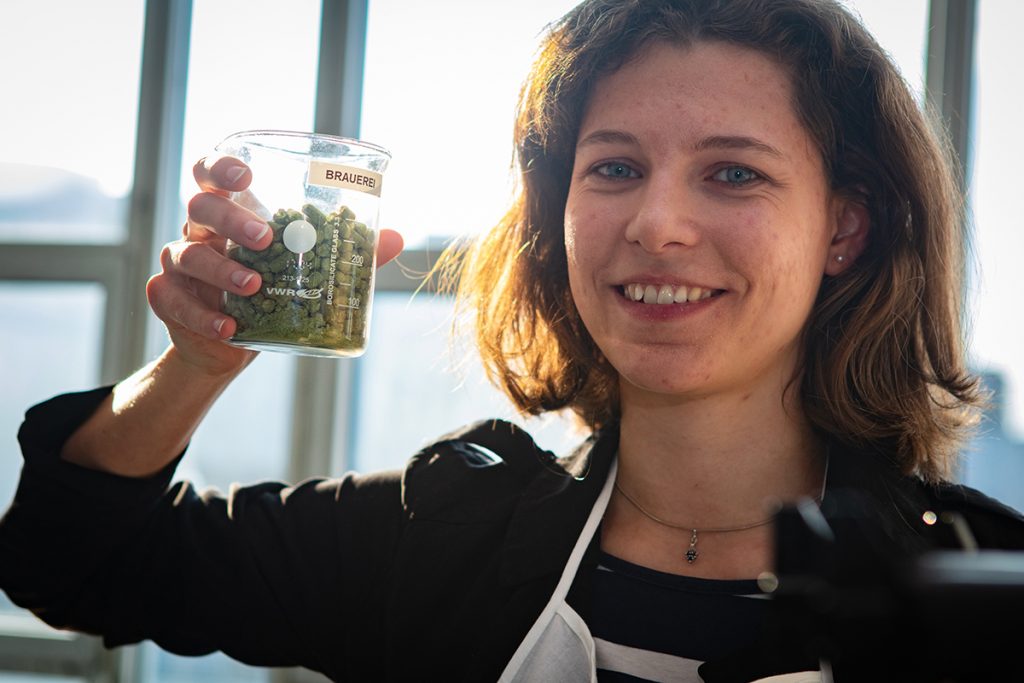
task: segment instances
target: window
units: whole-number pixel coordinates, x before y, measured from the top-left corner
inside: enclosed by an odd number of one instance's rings
[[[110,243],[124,239],[128,196],[132,182],[142,36],[143,5],[129,0],[117,0],[99,5],[20,1],[3,6],[0,36],[6,68],[0,70],[0,91],[8,94],[2,116],[3,128],[0,156],[0,239],[6,242],[41,243],[71,242]]]
[[[0,327],[0,371],[6,382],[0,413],[0,452],[11,455],[0,460],[0,500],[9,501],[13,496],[21,464],[15,437],[24,412],[28,407],[58,393],[89,388],[99,383],[101,354],[100,350],[106,294],[101,284],[87,282],[69,283],[0,281],[0,308],[5,314],[5,321],[17,321]]]
[[[508,400],[484,379],[478,357],[473,350],[449,338],[451,300],[424,294],[412,297],[406,292],[377,293],[375,298],[373,328],[367,352],[359,361],[355,384],[358,398],[354,403],[352,455],[347,467],[362,472],[402,467],[415,452],[448,431],[481,419],[500,418],[521,424],[528,429],[541,446],[563,455],[584,438],[568,418],[549,416],[525,420],[517,415]]]
[[[401,231],[410,251],[399,259],[414,270],[424,270],[431,255],[453,237],[481,234],[498,221],[511,197],[512,129],[518,92],[530,68],[545,26],[576,5],[574,0],[485,3],[459,0],[411,4],[402,0],[372,0],[369,13],[360,136],[389,148],[394,156],[386,177],[387,190],[381,208],[381,224]],[[455,356],[448,354],[450,300],[422,293],[411,299],[410,294],[377,294],[368,353],[356,362],[349,417],[351,457],[345,466],[364,471],[400,466],[421,446],[451,429],[478,419],[501,416],[521,423],[505,398],[482,380],[479,363],[464,362],[461,374],[449,371],[465,349]],[[563,453],[576,437],[565,420],[547,419],[542,434],[533,423],[530,429],[544,446]],[[381,273],[387,286],[412,292],[419,281]]]
[[[1024,345],[1024,325],[1019,314],[1019,262],[1024,243],[1020,228],[1019,191],[1012,172],[1024,152],[1017,113],[1024,102],[1019,85],[1019,71],[1007,56],[1015,38],[1014,28],[1024,19],[1024,6],[1010,2],[978,2],[973,136],[973,173],[971,177],[970,209],[973,223],[975,260],[969,291],[973,328],[972,363],[984,373],[994,404],[966,458],[965,481],[1020,509],[1024,508],[1024,359],[1020,353]]]
[[[0,327],[0,369],[7,383],[0,405],[0,498],[10,501],[22,463],[14,436],[27,407],[57,392],[85,389],[125,372],[115,359],[131,344],[119,321],[129,318],[122,290],[129,269],[125,256],[130,239],[127,225],[135,166],[136,131],[143,36],[143,7],[137,2],[117,0],[98,7],[21,2],[5,4],[0,10],[0,53],[7,68],[0,70],[0,88],[8,95],[0,121],[0,308],[4,313]],[[83,680],[71,676],[89,674],[100,648],[97,639],[55,631],[16,608],[0,594],[0,667],[36,673],[0,674],[3,682]]]
[[[192,165],[232,132],[251,128],[312,129],[316,93],[317,49],[320,27],[320,4],[315,0],[284,3],[254,3],[243,0],[194,0],[179,191],[181,220],[165,227],[160,243],[179,238],[187,201],[198,191],[192,176]],[[226,490],[231,482],[288,477],[290,407],[294,378],[294,357],[276,354],[262,354],[220,400],[195,436],[186,462],[202,482]],[[158,333],[150,355],[155,355],[167,343],[160,324],[152,317],[152,328]],[[260,430],[239,430],[237,425],[259,423]]]
[[[925,87],[925,78],[929,7],[927,0],[905,0],[895,3],[884,0],[843,0],[844,4],[860,17],[871,33],[898,65],[904,78],[910,86],[923,99]]]
[[[286,3],[237,0],[193,0],[178,193],[177,220],[158,227],[157,245],[179,238],[187,202],[198,190],[192,176],[192,165],[224,138],[237,131],[258,128],[309,130],[313,128],[320,24],[320,1],[298,0]],[[266,353],[257,358],[225,392],[195,434],[178,474],[200,488],[214,486],[225,493],[233,482],[248,483],[270,479],[288,479],[291,474],[289,458],[296,361],[292,356]],[[143,680],[155,683],[180,683],[202,679],[245,683],[271,680],[270,670],[245,666],[219,653],[199,658],[175,656],[147,643],[142,648]],[[150,314],[149,357],[155,356],[167,344],[162,325]]]
[[[401,230],[411,248],[459,235],[472,235],[486,230],[500,218],[510,197],[511,137],[518,91],[530,67],[544,27],[577,4],[571,0],[537,0],[481,3],[470,0],[443,0],[415,3],[398,0],[373,0],[370,4],[366,43],[366,58],[360,136],[392,150],[393,160],[386,177],[387,193],[381,209],[381,224]]]
[[[0,401],[0,452],[8,455],[0,459],[0,500],[10,501],[13,497],[22,463],[16,439],[19,424],[27,407],[58,393],[95,386],[99,382],[101,357],[100,349],[105,298],[104,288],[96,283],[32,283],[0,281],[0,307],[14,324],[0,325],[0,373],[8,383]],[[20,613],[0,591],[0,612]],[[25,362],[31,358],[38,362]]]

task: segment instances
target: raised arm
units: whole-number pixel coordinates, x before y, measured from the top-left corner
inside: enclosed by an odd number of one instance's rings
[[[164,322],[172,343],[160,357],[118,385],[96,412],[68,439],[61,453],[63,459],[83,466],[125,476],[145,477],[162,469],[180,453],[212,404],[227,386],[253,359],[256,353],[223,343],[235,333],[236,321],[219,311],[223,291],[249,296],[260,290],[260,274],[224,256],[228,238],[253,250],[267,249],[272,239],[268,225],[255,214],[228,198],[230,192],[243,192],[253,180],[249,168],[236,158],[211,156],[196,163],[193,173],[201,191],[190,200],[182,239],[165,245],[161,253],[161,272],[150,279],[146,295],[155,314]],[[381,230],[378,251],[378,264],[386,263],[400,252],[403,240],[395,231]]]
[[[174,653],[201,654],[218,649],[249,664],[281,666],[300,664],[335,676],[371,651],[360,626],[375,617],[403,518],[398,474],[303,482],[295,487],[270,482],[234,488],[225,495],[214,490],[196,491],[186,481],[171,485],[175,462],[213,402],[256,354],[225,343],[237,323],[219,310],[224,290],[247,296],[258,290],[261,276],[223,255],[228,238],[253,249],[265,249],[272,240],[266,223],[228,196],[249,186],[252,172],[236,158],[202,159],[193,169],[201,190],[190,202],[182,238],[163,247],[160,271],[146,287],[150,305],[166,326],[172,343],[160,357],[113,388],[60,396],[30,409],[19,433],[25,464],[14,501],[0,520],[0,590],[53,626],[101,634],[110,646],[150,639]],[[377,263],[392,259],[402,247],[397,232],[380,232]]]

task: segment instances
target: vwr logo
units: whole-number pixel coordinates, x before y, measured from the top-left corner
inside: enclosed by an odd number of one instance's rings
[[[313,300],[321,298],[322,294],[322,288],[308,289],[298,289],[275,287],[267,287],[265,291],[267,295],[298,297]]]

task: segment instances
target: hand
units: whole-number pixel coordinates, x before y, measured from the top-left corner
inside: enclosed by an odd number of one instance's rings
[[[213,375],[231,375],[243,369],[257,353],[223,343],[236,332],[236,321],[220,311],[223,291],[249,297],[260,290],[261,275],[224,256],[226,244],[229,239],[250,249],[263,250],[271,244],[272,236],[266,221],[228,198],[231,192],[242,192],[251,184],[251,169],[234,157],[206,157],[195,164],[192,172],[201,191],[191,198],[188,205],[188,219],[183,227],[183,239],[165,245],[160,256],[162,272],[152,276],[147,285],[147,297],[154,312],[164,323],[181,360],[205,373]],[[395,231],[380,230],[377,263],[382,265],[397,256],[403,245],[402,237]]]

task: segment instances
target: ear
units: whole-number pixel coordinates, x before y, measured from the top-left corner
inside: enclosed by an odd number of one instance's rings
[[[846,271],[861,255],[867,246],[870,232],[870,217],[868,209],[860,198],[837,196],[833,201],[833,213],[834,219],[833,234],[828,253],[828,260],[825,266],[825,273],[830,276],[836,276]]]

